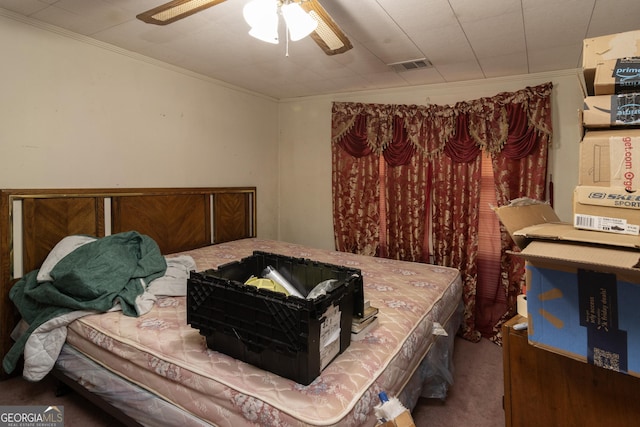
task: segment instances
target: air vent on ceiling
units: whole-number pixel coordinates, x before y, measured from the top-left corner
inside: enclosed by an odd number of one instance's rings
[[[431,62],[425,58],[416,59],[412,60],[399,62],[388,64],[391,67],[397,72],[401,72],[419,69],[428,68],[433,66]]]

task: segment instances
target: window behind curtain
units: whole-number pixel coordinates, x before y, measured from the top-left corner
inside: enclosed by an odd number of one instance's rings
[[[488,336],[492,335],[492,328],[504,313],[507,303],[504,290],[499,289],[500,285],[500,251],[501,245],[499,220],[491,208],[497,205],[491,158],[489,154],[484,153],[482,159],[482,172],[479,217],[478,246],[478,282],[476,300],[476,327],[483,335]]]

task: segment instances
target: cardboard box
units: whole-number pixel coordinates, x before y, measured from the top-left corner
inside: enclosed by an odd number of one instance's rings
[[[520,252],[513,253],[526,259],[527,271],[528,337],[532,345],[585,362],[623,373],[640,377],[640,281],[640,237],[577,230],[569,224],[557,223],[540,223],[540,209],[552,210],[551,206],[546,205],[530,215],[525,206],[515,210],[508,206],[495,209],[498,215],[515,242],[520,242]],[[531,225],[520,229],[511,228],[516,224],[526,223],[528,218]]]
[[[640,92],[640,57],[632,57],[628,58],[619,58],[605,61],[601,63],[597,64],[594,83],[594,95],[604,95],[619,94],[633,92]]]
[[[583,125],[587,128],[604,128],[626,126],[635,126],[640,125],[640,93],[636,92],[632,93],[613,95],[589,96],[585,98],[583,108]]]
[[[624,188],[616,187],[604,187],[578,186],[574,189],[573,202],[574,226],[578,228],[615,233],[639,235],[640,231],[640,193],[629,193]]]
[[[400,414],[395,419],[391,420],[381,423],[376,424],[376,427],[416,427],[412,417],[408,410]]]
[[[583,39],[583,72],[588,94],[593,96],[594,92],[594,84],[596,68],[598,64],[611,59],[640,56],[640,30],[631,31],[592,38]]]
[[[585,186],[622,187],[631,191],[640,189],[640,129],[620,129],[618,130],[610,130],[588,131],[580,143],[579,174],[578,185]]]

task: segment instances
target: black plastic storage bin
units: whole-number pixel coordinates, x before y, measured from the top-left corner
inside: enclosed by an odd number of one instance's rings
[[[187,323],[199,330],[201,335],[206,337],[208,347],[302,384],[309,385],[333,358],[348,348],[351,340],[351,325],[355,307],[362,309],[362,278],[360,270],[303,259],[256,251],[253,255],[221,266],[217,269],[191,273],[187,288]],[[337,286],[327,294],[313,299],[301,298],[243,284],[252,276],[259,277],[267,266],[273,267],[305,296],[320,282],[330,279],[338,280]],[[339,338],[330,340],[337,332],[339,327]]]

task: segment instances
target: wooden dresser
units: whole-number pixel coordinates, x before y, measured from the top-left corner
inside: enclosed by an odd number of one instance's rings
[[[527,330],[519,331],[513,329],[514,325],[527,319],[518,315],[503,325],[504,399],[506,427],[615,427],[640,426],[640,378],[607,370],[532,346],[528,343]]]

